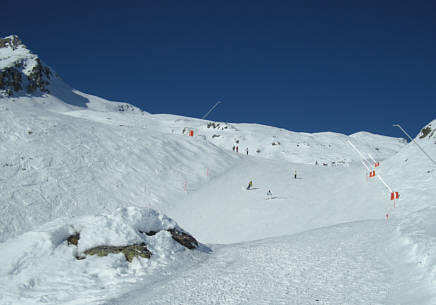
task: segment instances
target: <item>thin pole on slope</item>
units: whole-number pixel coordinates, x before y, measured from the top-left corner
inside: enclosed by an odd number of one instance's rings
[[[397,127],[412,141],[412,142],[416,144],[419,149],[432,161],[435,166],[436,164],[436,162],[424,151],[420,145],[413,140],[415,139],[412,139],[408,133],[398,124],[395,124],[392,126]]]
[[[373,158],[371,154],[368,153],[368,155],[372,160],[375,164],[376,163],[378,162]]]
[[[368,170],[369,172],[370,170],[367,165],[366,159],[362,153],[352,144],[350,140],[347,140],[347,141],[357,153],[361,156],[362,160],[361,162],[363,163],[363,161],[365,166]]]
[[[393,191],[389,186],[382,178],[380,175],[376,175],[376,176],[386,187],[390,192],[391,193],[393,193]]]
[[[370,170],[366,164],[361,160],[361,162],[368,171],[369,173],[370,171]]]
[[[200,118],[204,120],[213,110],[217,105],[221,103],[221,101],[219,101],[205,114],[202,118]]]
[[[347,140],[348,142],[353,148],[362,158],[363,160],[361,160],[362,164],[366,167],[369,172],[370,170],[363,161],[365,159],[364,155],[348,140]],[[389,191],[391,193],[393,192],[391,188],[389,186],[382,178],[380,175],[376,175],[376,176],[385,186]]]

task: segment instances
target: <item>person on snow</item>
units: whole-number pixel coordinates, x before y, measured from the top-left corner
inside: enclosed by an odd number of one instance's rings
[[[252,181],[249,181],[249,183],[247,187],[247,190],[250,190],[253,184]]]
[[[295,169],[294,174],[294,179],[297,179],[297,173]]]
[[[272,196],[272,192],[269,190],[268,189],[267,196]]]
[[[248,148],[246,148],[246,153],[248,156]]]
[[[236,146],[236,152],[238,152],[238,146]]]
[[[235,146],[232,147],[233,151],[235,151]]]

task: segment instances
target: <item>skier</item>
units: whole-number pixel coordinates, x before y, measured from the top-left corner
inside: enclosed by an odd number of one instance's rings
[[[297,173],[295,169],[294,174],[294,179],[297,179]]]
[[[246,149],[246,153],[248,156],[248,146]]]
[[[268,189],[267,196],[272,196],[272,192],[269,190]]]
[[[247,187],[247,190],[250,190],[253,184],[252,181],[249,181],[249,183]]]
[[[233,151],[235,151],[235,146],[232,147]]]
[[[238,146],[236,146],[236,152],[238,152]]]

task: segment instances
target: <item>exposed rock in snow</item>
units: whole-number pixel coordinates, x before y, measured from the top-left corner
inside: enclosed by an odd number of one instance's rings
[[[100,246],[89,249],[83,252],[83,254],[88,255],[106,256],[110,254],[115,254],[122,253],[125,257],[128,262],[132,262],[133,258],[138,257],[146,258],[150,258],[152,254],[147,248],[144,242],[140,244],[138,244],[123,246]],[[84,257],[78,257],[78,259],[84,259]]]

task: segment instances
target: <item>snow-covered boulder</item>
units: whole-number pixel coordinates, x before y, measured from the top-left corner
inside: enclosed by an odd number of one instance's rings
[[[61,218],[43,225],[33,232],[28,232],[16,238],[11,239],[0,245],[3,250],[2,263],[0,267],[0,277],[21,266],[32,265],[31,261],[48,261],[64,259],[66,255],[80,260],[85,258],[89,255],[105,256],[109,254],[123,253],[128,261],[132,261],[134,257],[140,257],[149,258],[155,255],[159,257],[170,257],[187,249],[197,249],[208,252],[208,247],[197,242],[195,238],[178,226],[176,222],[167,216],[149,208],[126,207],[117,209],[113,213],[105,215],[89,216],[70,219]],[[136,251],[138,255],[131,256],[126,253]]]
[[[167,275],[180,269],[189,268],[208,257],[209,248],[199,243],[188,233],[178,226],[175,221],[161,213],[149,208],[128,207],[118,209],[107,215],[90,216],[74,218],[59,218],[36,229],[0,244],[2,251],[0,269],[0,304],[34,304],[38,303],[61,304],[71,302],[73,296],[78,300],[76,304],[89,304],[89,290],[100,291],[103,287],[108,288],[92,296],[98,299],[111,297],[120,293],[120,289],[149,275],[148,280],[158,280],[162,275]],[[175,233],[179,235],[192,238],[194,247],[188,248],[173,237]],[[61,295],[57,295],[56,289],[66,291]]]
[[[110,254],[116,254],[120,253],[124,254],[126,260],[130,262],[136,257],[151,258],[152,252],[146,247],[149,242],[153,243],[154,236],[161,231],[165,231],[170,234],[164,233],[166,239],[172,238],[176,242],[188,249],[196,249],[199,244],[196,239],[179,227],[173,220],[162,214],[152,209],[146,208],[141,208],[129,207],[127,208],[119,208],[113,214],[100,216],[93,216],[95,222],[91,222],[89,217],[82,218],[70,224],[76,231],[66,239],[68,245],[72,245],[77,246],[78,250],[76,257],[78,259],[84,259],[88,255],[106,256]]]
[[[152,245],[156,243],[156,239],[163,238],[165,242],[171,244],[170,239],[186,248],[191,249],[197,248],[199,244],[196,239],[179,227],[176,222],[165,215],[149,208],[143,208],[129,207],[116,209],[112,214],[107,215],[83,217],[74,221],[69,225],[74,229],[74,233],[66,239],[68,244],[77,246],[77,253],[76,258],[81,259],[85,258],[85,255],[92,255],[105,256],[109,254],[119,253],[123,253],[128,261],[132,261],[133,257],[138,256],[146,258],[150,258],[153,252],[148,249],[148,245]],[[159,232],[162,237],[156,237]]]

